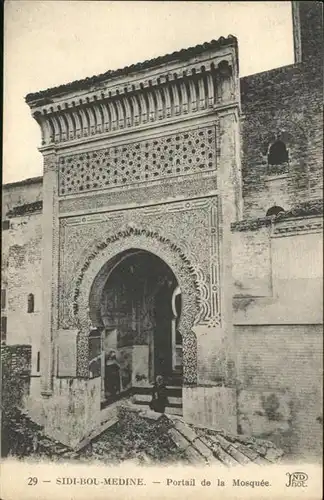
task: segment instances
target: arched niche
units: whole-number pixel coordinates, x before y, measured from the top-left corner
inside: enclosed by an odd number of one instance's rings
[[[284,208],[281,208],[283,207],[276,205],[274,205],[268,209],[266,213],[266,217],[270,217],[277,216],[280,214],[285,212]]]

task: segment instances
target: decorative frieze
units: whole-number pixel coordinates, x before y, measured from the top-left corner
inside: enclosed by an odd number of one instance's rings
[[[261,218],[244,220],[231,224],[232,232],[243,231],[258,231],[265,227],[271,227],[271,236],[282,236],[303,233],[307,234],[308,233],[321,232],[323,228],[323,220],[321,214],[308,215],[310,216],[297,217],[293,215],[293,209],[292,211],[280,213],[276,216],[270,216]]]
[[[86,194],[83,196],[61,197],[59,201],[59,210],[62,217],[71,214],[96,213],[114,210],[114,209],[129,208],[159,204],[162,199],[165,203],[182,199],[199,198],[210,194],[215,196],[217,188],[216,171],[212,171],[199,174],[179,177],[175,183],[173,177],[167,177],[157,182],[149,182],[141,184],[139,190],[139,185],[125,185],[122,189],[112,187],[109,191],[109,198],[106,191],[94,193],[90,196]]]
[[[216,167],[216,148],[215,127],[206,127],[130,144],[126,144],[94,151],[80,153],[61,157],[59,163],[59,195],[72,194],[137,184],[172,177],[177,177],[200,172],[213,171]]]

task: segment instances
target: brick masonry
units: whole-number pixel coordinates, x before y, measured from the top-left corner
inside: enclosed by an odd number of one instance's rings
[[[323,42],[323,7],[321,2],[315,1],[310,2],[308,1],[299,1],[298,4],[300,12],[300,34],[302,50],[302,60],[306,61],[310,61],[316,65],[321,64],[323,61],[320,54],[321,45]]]
[[[277,69],[241,79],[242,118],[242,165],[244,212],[244,217],[263,217],[266,213],[267,209],[283,200],[285,204],[284,209],[289,209],[294,203],[322,196],[322,144],[323,140],[322,109],[322,84],[321,73],[315,67],[301,64]],[[278,131],[282,132],[282,138],[289,149],[290,161],[285,182],[280,182],[271,193],[271,181],[268,177],[268,168],[266,157],[268,148]]]
[[[240,82],[241,90],[242,116],[241,128],[242,134],[242,165],[244,212],[244,217],[263,217],[269,207],[282,201],[285,203],[284,209],[289,209],[293,204],[322,196],[323,123],[322,118],[323,88],[323,76],[321,50],[323,43],[323,11],[319,2],[305,2],[295,2],[299,5],[300,33],[302,62],[242,78]],[[289,164],[285,179],[276,183],[276,176],[272,179],[268,179],[267,150],[278,131],[289,150]]]

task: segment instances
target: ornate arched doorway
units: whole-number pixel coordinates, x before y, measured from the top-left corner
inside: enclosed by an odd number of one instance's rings
[[[75,276],[73,287],[73,296],[72,309],[74,318],[73,322],[79,331],[78,350],[78,375],[82,377],[89,377],[89,331],[94,328],[98,329],[102,328],[100,308],[96,306],[111,272],[122,261],[138,251],[148,252],[159,258],[170,268],[181,290],[181,313],[177,320],[177,327],[182,338],[183,385],[197,385],[197,345],[196,338],[193,328],[199,316],[199,307],[201,299],[199,282],[196,271],[184,252],[171,241],[150,230],[130,226],[126,226],[117,233],[112,235],[88,249],[87,255],[80,264],[79,271]]]
[[[89,337],[89,365],[91,376],[102,376],[102,399],[109,399],[132,388],[153,383],[157,375],[162,375],[169,386],[182,385],[182,337],[178,328],[181,315],[181,292],[176,276],[167,264],[159,257],[150,252],[139,249],[130,249],[115,256],[97,275],[91,287],[89,299],[89,313],[94,327]]]

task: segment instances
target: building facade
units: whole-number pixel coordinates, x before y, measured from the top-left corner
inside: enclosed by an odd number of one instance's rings
[[[291,455],[317,459],[321,454],[322,286],[321,257],[322,233],[322,65],[318,48],[322,46],[322,10],[317,2],[293,2],[295,64],[239,79],[237,40],[231,36],[150,61],[27,96],[26,100],[42,132],[43,177],[4,186],[3,296],[6,310],[6,343],[32,345],[32,375],[27,408],[50,436],[72,446],[113,415],[117,398],[144,393],[160,374],[177,396],[173,408],[189,422],[272,439]],[[119,383],[111,385],[113,366]]]

